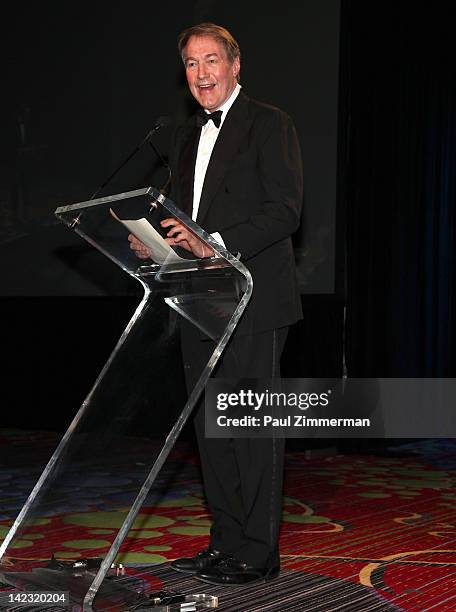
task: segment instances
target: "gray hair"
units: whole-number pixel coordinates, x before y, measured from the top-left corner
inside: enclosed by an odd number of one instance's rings
[[[240,48],[238,43],[228,30],[213,23],[205,22],[185,29],[178,37],[178,49],[183,61],[185,62],[184,52],[189,40],[193,36],[209,36],[213,38],[223,45],[230,63],[233,63],[236,58],[240,58]]]

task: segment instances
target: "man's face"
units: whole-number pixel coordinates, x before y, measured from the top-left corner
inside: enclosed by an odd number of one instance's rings
[[[230,96],[236,86],[240,65],[239,57],[230,63],[223,45],[210,36],[191,36],[184,50],[184,56],[187,80],[192,94],[203,108],[212,111],[218,110]]]

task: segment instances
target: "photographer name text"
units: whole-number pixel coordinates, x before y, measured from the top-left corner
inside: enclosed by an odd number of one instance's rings
[[[248,428],[255,427],[276,427],[280,428],[301,427],[370,427],[370,419],[366,418],[311,418],[301,414],[299,415],[289,415],[280,418],[276,418],[269,415],[265,415],[258,417],[249,415],[238,418],[232,418],[225,415],[219,415],[216,420],[218,427]]]

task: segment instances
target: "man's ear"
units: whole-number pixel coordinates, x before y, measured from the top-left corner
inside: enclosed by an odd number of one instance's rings
[[[240,60],[239,58],[235,58],[233,62],[233,67],[232,65],[233,70],[233,74],[236,78],[237,77],[240,71]]]

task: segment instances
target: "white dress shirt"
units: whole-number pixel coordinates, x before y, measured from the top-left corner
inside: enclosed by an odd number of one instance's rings
[[[240,92],[241,86],[237,84],[231,95],[225,103],[219,108],[222,112],[220,127],[216,127],[211,119],[202,127],[201,134],[198,146],[195,169],[193,196],[192,219],[196,220],[198,213],[202,190],[207,169],[213,149],[221,128],[229,110]],[[223,240],[218,232],[211,235],[221,244],[225,246]]]

